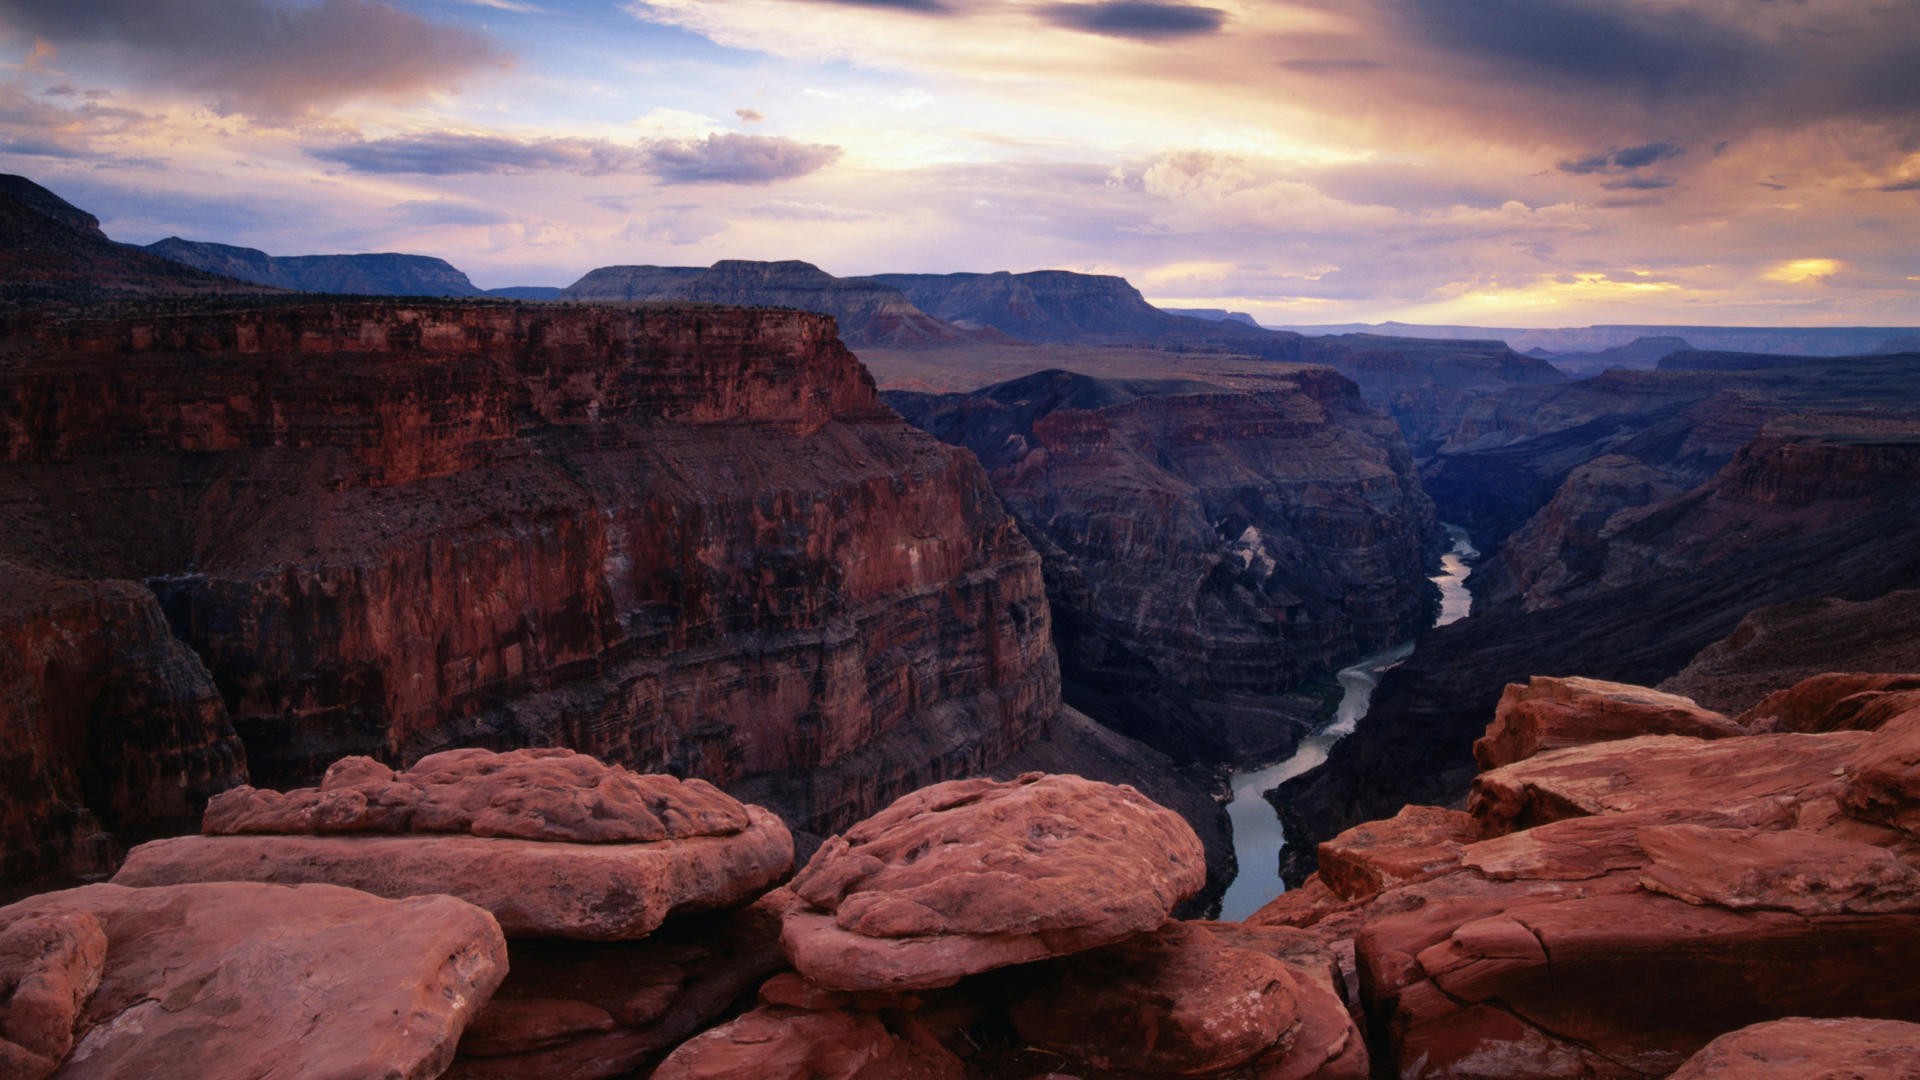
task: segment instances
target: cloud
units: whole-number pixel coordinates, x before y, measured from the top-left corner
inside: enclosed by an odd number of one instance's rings
[[[307,154],[361,173],[443,176],[451,175],[568,172],[592,176],[622,174],[648,175],[668,184],[708,183],[758,185],[804,176],[833,163],[842,153],[837,146],[799,142],[785,137],[718,133],[699,139],[651,139],[632,144],[581,138],[520,139],[504,136],[433,133],[306,148]]]
[[[1280,61],[1278,66],[1291,71],[1313,75],[1349,74],[1376,70],[1385,66],[1381,61],[1358,57],[1304,57]]]
[[[1626,177],[1610,181],[1601,185],[1604,190],[1652,191],[1673,187],[1677,182],[1676,178],[1661,176],[1649,177]]]
[[[1845,267],[1843,262],[1829,258],[1804,258],[1780,263],[1763,275],[1767,280],[1789,284],[1811,284],[1823,282],[1837,274]]]
[[[1683,155],[1686,149],[1674,140],[1666,140],[1560,162],[1557,167],[1563,172],[1573,174],[1616,173],[1632,171]]]
[[[461,0],[465,3],[507,12],[529,14],[545,14],[544,9],[521,0]]]
[[[739,108],[734,110],[736,117],[744,123],[758,123],[764,121],[764,115],[756,110],[748,108]]]
[[[1920,191],[1920,178],[1916,178],[1884,184],[1878,190],[1885,192],[1897,192]]]
[[[662,140],[654,142],[646,152],[646,171],[666,183],[764,184],[799,177],[816,171],[837,160],[841,152],[837,146],[803,143],[782,137],[716,133],[703,140]]]
[[[1109,36],[1148,40],[1163,40],[1218,32],[1225,23],[1226,13],[1220,9],[1177,3],[1137,2],[1130,0],[1111,0],[1101,3],[1055,3],[1043,5],[1035,9],[1040,18],[1056,26]]]
[[[404,98],[447,87],[464,75],[506,64],[503,53],[484,35],[460,27],[433,23],[373,0],[324,0],[307,6],[284,6],[260,0],[92,0],[84,4],[58,0],[0,0],[0,26],[67,48],[98,49],[148,83],[210,95],[217,110],[269,116],[305,113],[363,97]]]

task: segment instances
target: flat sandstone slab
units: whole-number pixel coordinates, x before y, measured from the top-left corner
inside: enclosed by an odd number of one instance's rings
[[[619,941],[646,936],[672,912],[721,908],[748,902],[776,883],[792,866],[792,837],[782,821],[763,808],[747,807],[750,827],[734,835],[700,836],[642,844],[580,844],[455,835],[265,835],[191,836],[155,841],[135,848],[114,880],[117,885],[149,886],[211,881],[250,881],[289,884],[327,883],[392,898],[448,893],[491,912],[507,935]]]
[[[24,920],[69,913],[90,914],[104,930],[107,943],[101,981],[79,1017],[76,1043],[56,1076],[65,1080],[147,1077],[191,1077],[195,1080],[257,1080],[282,1077],[304,1080],[428,1080],[447,1068],[464,1027],[497,987],[507,970],[506,943],[492,917],[470,904],[442,895],[394,902],[338,887],[218,883],[138,889],[104,884],[37,896],[0,910],[0,932]]]

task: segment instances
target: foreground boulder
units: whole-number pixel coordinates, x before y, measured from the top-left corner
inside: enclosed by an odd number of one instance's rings
[[[1185,821],[1131,789],[1060,775],[1027,774],[1013,781],[966,780],[941,783],[913,793],[823,846],[791,884],[801,903],[784,918],[782,945],[796,969],[823,987],[842,990],[912,990],[949,986],[967,975],[1101,946],[1159,926],[1175,905],[1205,885],[1204,857],[1199,841]]]
[[[338,884],[392,898],[447,893],[492,911],[507,935],[616,940],[644,937],[673,912],[724,908],[751,901],[792,867],[792,836],[779,818],[760,808],[742,804],[701,781],[637,775],[564,750],[524,750],[503,754],[465,749],[431,756],[399,775],[366,758],[348,758],[334,765],[321,787],[282,794],[245,788],[221,796],[209,807],[205,827],[212,835],[161,840],[136,847],[114,881],[132,887],[220,880]]]
[[[1920,1023],[1854,1018],[1826,1019],[1792,1018],[1751,1026],[1715,1039],[1672,1075],[1671,1080],[1910,1080],[1920,1075]]]
[[[75,1041],[57,1075],[65,1079],[176,1076],[208,1080],[245,1080],[272,1075],[317,1080],[426,1080],[446,1070],[463,1029],[506,974],[505,941],[491,916],[447,895],[392,901],[337,887],[218,883],[138,889],[102,884],[35,897],[0,909],[0,954],[24,932],[56,943],[57,962],[41,966],[34,997],[42,1033],[52,1034],[68,1002],[85,1001],[69,1028]],[[0,1029],[15,1047],[24,1033],[23,982]],[[97,975],[90,974],[97,933],[105,940]],[[79,992],[96,976],[99,983],[90,996]],[[35,1050],[58,1049],[42,1040]]]
[[[1507,685],[1488,730],[1472,747],[1477,765],[1484,771],[1520,761],[1541,752],[1639,736],[1659,734],[1717,738],[1746,734],[1745,729],[1725,716],[1700,707],[1689,698],[1632,685],[1592,679],[1535,676],[1526,684]]]

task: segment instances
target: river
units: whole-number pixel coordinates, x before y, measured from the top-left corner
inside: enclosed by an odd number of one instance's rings
[[[1332,746],[1355,728],[1367,710],[1382,673],[1412,655],[1414,644],[1410,641],[1364,658],[1336,674],[1343,693],[1332,721],[1302,740],[1292,757],[1264,768],[1234,773],[1231,778],[1232,798],[1227,807],[1239,871],[1223,897],[1220,919],[1230,921],[1242,920],[1286,889],[1279,875],[1279,854],[1284,844],[1284,832],[1276,811],[1261,793],[1324,763]],[[1468,616],[1472,597],[1464,584],[1479,553],[1463,528],[1446,525],[1453,546],[1442,558],[1442,573],[1430,578],[1441,590],[1441,607],[1434,626],[1443,626]]]

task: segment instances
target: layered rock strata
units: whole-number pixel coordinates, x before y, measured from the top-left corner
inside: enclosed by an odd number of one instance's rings
[[[874,280],[838,278],[801,261],[767,262],[725,260],[708,267],[611,266],[593,270],[558,294],[561,300],[602,302],[677,301],[798,309],[833,316],[844,339],[853,346],[916,347],[1002,337],[991,333],[983,335],[949,323],[924,312],[894,287]]]
[[[209,716],[163,751],[193,756],[184,803],[237,777],[218,757],[223,719],[245,741],[252,780],[268,787],[309,781],[337,757],[366,753],[397,765],[450,746],[568,745],[645,771],[670,770],[744,788],[806,829],[833,831],[923,783],[980,770],[1038,736],[1058,704],[1058,677],[1038,562],[971,459],[910,429],[880,405],[870,380],[821,316],[763,311],[524,307],[485,303],[321,303],[287,300],[181,311],[156,309],[42,323],[0,345],[0,509],[10,521],[0,557],[38,573],[155,595],[171,629],[205,667],[113,649],[99,674],[134,700],[181,699]],[[102,811],[100,762],[72,757],[52,794],[9,788],[20,821]],[[34,711],[41,742],[66,746],[79,738],[59,710]],[[191,684],[209,673],[217,702]],[[59,851],[21,857],[42,866]]]
[[[1804,662],[1815,662],[1824,650],[1838,668],[1850,666],[1843,640],[1873,640],[1862,662],[1890,665],[1911,650],[1900,628],[1910,622],[1897,597],[1920,584],[1920,549],[1910,542],[1911,523],[1920,519],[1920,487],[1907,478],[1916,443],[1905,421],[1886,420],[1884,433],[1846,443],[1831,435],[1754,442],[1701,487],[1651,507],[1618,511],[1613,522],[1634,521],[1595,553],[1633,570],[1622,570],[1593,591],[1571,590],[1564,601],[1527,610],[1512,602],[1483,609],[1477,594],[1473,617],[1432,632],[1408,661],[1386,674],[1358,731],[1334,748],[1325,767],[1287,784],[1281,797],[1289,835],[1310,846],[1369,818],[1389,816],[1408,802],[1446,803],[1463,796],[1473,774],[1472,745],[1493,717],[1500,686],[1536,676],[1581,676],[1650,686],[1673,676],[1712,645],[1739,633],[1743,620],[1760,608],[1831,600],[1871,621],[1845,630],[1826,629],[1809,638]],[[1736,711],[1780,684],[1781,675],[1747,683],[1744,678],[1771,665],[1767,654],[1730,663],[1723,704]],[[1920,395],[1880,394],[1884,373],[1850,385],[1891,413],[1920,409]],[[1835,465],[1835,483],[1823,488],[1803,466],[1814,461]],[[1792,645],[1777,644],[1769,655],[1794,654]]]
[[[1480,774],[1474,784],[1468,813],[1412,812],[1329,842],[1323,855],[1332,869],[1265,908],[1251,921],[1309,927],[1335,943],[1352,942],[1357,983],[1379,1054],[1402,1076],[1642,1077],[1668,1075],[1717,1037],[1747,1025],[1789,1017],[1863,1017],[1908,1021],[1920,1016],[1920,993],[1884,974],[1920,959],[1920,856],[1910,825],[1920,786],[1911,782],[1920,695],[1828,678],[1825,708],[1813,706],[1814,686],[1799,693],[1803,709],[1820,714],[1853,697],[1853,715],[1881,717],[1880,725],[1812,734],[1627,735],[1619,687],[1557,686],[1558,749],[1542,749]],[[1670,730],[1671,708],[1639,710],[1647,731]]]
[[[447,1069],[463,1030],[506,973],[505,942],[491,916],[447,895],[391,902],[344,888],[227,883],[135,889],[103,884],[43,895],[0,909],[0,960],[9,982],[20,974],[0,1024],[0,1058],[10,1076],[80,1078],[172,1075],[221,1080],[277,1075],[428,1080]],[[42,939],[36,970],[24,974],[14,964],[23,934]]]
[[[981,457],[1000,496],[1042,553],[1070,702],[1128,734],[1188,760],[1270,756],[1295,729],[1275,696],[1337,664],[1405,640],[1431,620],[1431,591],[1421,569],[1438,531],[1394,425],[1362,404],[1351,383],[1324,369],[1293,369],[1252,392],[1189,381],[1109,381],[1063,371],[1043,372],[964,395],[886,394],[912,423]]]

